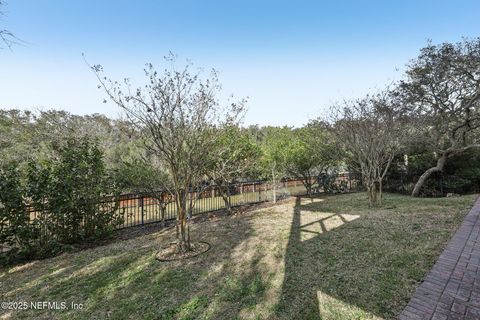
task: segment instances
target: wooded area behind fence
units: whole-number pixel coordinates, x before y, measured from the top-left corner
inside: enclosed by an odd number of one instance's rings
[[[123,221],[118,227],[118,229],[171,220],[176,219],[176,208],[174,200],[170,193],[163,191],[156,192],[123,194],[118,197],[107,197],[98,205],[104,208],[112,208],[118,212]],[[269,201],[273,200],[274,184],[261,181],[252,181],[232,184],[229,191],[230,195],[230,201],[232,207]],[[191,208],[190,212],[192,216],[217,210],[226,209],[226,205],[217,186],[206,186],[197,192],[193,191],[189,193]],[[305,195],[307,190],[299,179],[285,179],[276,184],[275,190],[277,201],[290,196]],[[354,178],[348,173],[342,173],[337,176],[336,181],[337,184],[343,184],[347,190],[355,189],[358,184],[358,179]],[[41,217],[41,213],[32,208],[30,210],[30,219],[33,221]],[[320,188],[316,188],[314,192],[320,192]]]

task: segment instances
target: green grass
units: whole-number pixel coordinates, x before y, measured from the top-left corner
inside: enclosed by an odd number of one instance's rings
[[[369,209],[363,193],[300,200],[240,215],[221,218],[191,225],[192,238],[209,242],[213,246],[207,253],[185,261],[161,262],[155,260],[156,248],[167,244],[174,239],[174,231],[160,232],[83,251],[0,270],[0,295],[2,301],[63,301],[83,304],[83,310],[38,310],[16,311],[0,310],[0,318],[71,319],[358,319],[395,318],[408,301],[415,287],[431,267],[444,246],[475,200],[475,195],[440,199],[423,199],[387,194],[384,206],[380,209]]]
[[[127,204],[121,205],[118,211],[124,219],[124,224],[121,226],[133,226],[141,224],[141,208],[138,199],[133,199]],[[273,199],[273,190],[264,191],[263,188],[261,191],[251,192],[244,192],[244,193],[231,196],[231,205],[234,206],[263,201],[267,200],[270,201]],[[197,214],[226,208],[223,198],[220,195],[216,197],[197,199],[193,209],[193,213]],[[155,222],[161,221],[161,215],[157,204],[152,205],[146,204],[144,206],[144,223]],[[279,186],[277,192],[279,198],[281,194],[292,195],[303,194],[307,192],[305,188],[300,182],[298,186],[283,187]],[[176,207],[174,202],[167,204],[165,214],[166,219],[172,219],[176,217]],[[155,203],[155,199],[151,202]]]
[[[134,226],[142,224],[142,211],[140,203],[140,199],[135,198],[122,201],[117,211],[124,221],[118,228]],[[246,192],[231,196],[231,205],[235,206],[264,201],[271,201],[273,198],[273,190],[264,191],[263,188],[261,191],[251,192]],[[223,198],[217,195],[216,197],[197,199],[194,206],[193,211],[194,215],[226,208]],[[161,213],[158,204],[155,199],[146,199],[143,208],[143,223],[161,222]],[[279,185],[277,192],[279,199],[281,195],[297,195],[306,193],[306,188],[300,183],[296,186],[282,187]],[[175,219],[176,215],[176,204],[172,202],[166,205],[165,214],[165,219]],[[33,221],[39,212],[31,212],[31,220]]]

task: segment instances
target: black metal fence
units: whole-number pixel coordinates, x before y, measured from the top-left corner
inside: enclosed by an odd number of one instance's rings
[[[176,206],[173,198],[169,193],[163,192],[158,193],[136,194],[122,194],[118,200],[118,211],[123,220],[123,224],[118,228],[123,228],[176,219]],[[248,204],[252,204],[272,200],[273,196],[273,185],[262,182],[246,182],[231,185],[229,189],[230,197],[230,203],[232,207]],[[197,192],[190,192],[188,196],[189,200],[187,205],[187,209],[192,216],[224,209],[227,207],[225,202],[219,190],[216,186],[208,186]],[[287,180],[279,183],[276,187],[277,199],[281,199],[293,195],[305,194],[306,190],[300,180]]]
[[[163,191],[140,194],[123,194],[118,197],[107,197],[101,201],[98,205],[104,208],[115,209],[123,221],[118,227],[118,229],[176,219],[176,209],[175,200],[170,193]],[[255,181],[232,184],[229,188],[230,199],[230,203],[232,207],[269,201],[273,199],[274,189],[276,194],[276,198],[280,200],[287,197],[306,194],[306,190],[301,180],[295,179],[284,179],[275,185],[262,181]],[[200,190],[190,192],[189,195],[188,213],[192,216],[224,209],[227,207],[218,187],[214,186],[206,186]],[[357,182],[349,173],[338,174],[337,181],[348,185],[348,189],[352,189],[356,186]],[[48,213],[37,212],[34,208],[30,208],[29,213],[31,222],[41,218]],[[311,180],[316,180],[313,176]]]
[[[435,197],[443,197],[450,193],[462,194],[471,193],[476,193],[480,192],[480,177],[476,177],[471,175],[453,174],[449,174],[438,172],[431,175],[425,182],[421,190],[421,194],[424,196]],[[384,190],[404,194],[411,194],[415,185],[419,178],[419,175],[412,175],[401,173],[387,175],[384,181]]]

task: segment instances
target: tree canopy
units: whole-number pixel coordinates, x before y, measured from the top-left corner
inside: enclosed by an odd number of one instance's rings
[[[437,164],[425,171],[418,181],[412,193],[416,197],[426,179],[434,172],[442,171],[447,159],[462,153],[471,148],[480,147],[480,38],[470,40],[466,39],[457,43],[445,43],[438,45],[430,44],[421,50],[420,55],[411,62],[406,73],[407,78],[399,84],[405,99],[404,106],[414,117],[418,119],[417,138],[426,139],[432,151],[438,155]]]
[[[216,128],[227,125],[237,125],[242,113],[244,101],[233,103],[225,107],[219,105],[217,96],[220,89],[215,69],[205,79],[190,71],[191,65],[187,64],[183,69],[177,70],[174,57],[168,57],[169,67],[160,72],[156,71],[152,64],[147,64],[145,71],[146,81],[144,86],[133,88],[129,80],[124,78],[123,84],[116,81],[108,80],[102,75],[103,69],[100,65],[91,66],[100,84],[110,99],[122,109],[128,119],[140,132],[145,142],[145,147],[158,161],[166,170],[172,182],[170,193],[174,195],[174,199],[177,209],[178,251],[182,252],[190,250],[190,241],[188,221],[187,217],[189,201],[190,190],[199,186],[204,178],[209,159],[208,153],[214,150],[217,142],[222,136],[217,134]]]

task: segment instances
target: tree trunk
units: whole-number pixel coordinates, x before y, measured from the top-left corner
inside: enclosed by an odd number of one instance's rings
[[[183,213],[179,219],[178,222],[179,229],[179,233],[177,239],[177,251],[179,252],[183,252],[187,251],[186,238],[186,220],[185,213]]]
[[[167,202],[162,194],[162,193],[158,194],[154,194],[153,196],[158,202],[159,209],[161,217],[161,225],[162,227],[165,226],[166,222],[165,220],[166,208],[168,204],[168,202]]]
[[[165,226],[165,218],[166,208],[166,204],[162,203],[160,203],[161,222],[161,225],[164,226]]]
[[[180,237],[179,224],[177,219],[177,222],[175,226],[176,232],[176,237],[177,241],[178,241]]]
[[[302,184],[303,182],[304,186],[306,189],[308,197],[312,198],[312,184],[310,180],[310,178],[304,178],[306,179],[302,179]]]
[[[276,183],[273,183],[273,202],[275,203],[277,202],[276,191]]]
[[[376,207],[378,203],[377,191],[375,182],[371,183],[366,183],[367,187],[367,194],[369,202],[369,206],[372,207]]]
[[[181,190],[178,194],[179,196],[176,202],[177,208],[177,248],[178,252],[185,252],[190,250],[190,238],[188,230],[187,209],[188,193]]]
[[[222,198],[225,204],[226,208],[229,214],[230,212],[231,214],[231,198],[229,188],[229,186],[228,185],[225,191],[223,188],[220,188]]]
[[[382,179],[379,179],[378,184],[379,182],[379,188],[378,195],[379,201],[379,205],[382,206],[383,194],[383,183]]]
[[[187,214],[188,219],[191,219],[193,215],[193,205],[194,197],[196,197],[195,193],[190,191],[187,193],[188,197],[188,216]]]
[[[177,250],[180,252],[185,252],[190,250],[190,241],[189,228],[187,219],[186,214],[186,210],[183,211],[182,217],[179,222],[180,222],[180,228],[179,226],[180,232],[180,236],[178,239],[177,246]]]
[[[369,206],[372,207],[374,206],[374,193],[373,188],[375,188],[371,186],[369,187],[368,188],[368,194],[369,202]]]
[[[445,166],[448,155],[448,153],[444,152],[441,157],[437,160],[437,163],[435,167],[430,168],[423,173],[420,177],[415,186],[412,192],[412,196],[414,197],[418,197],[420,193],[421,188],[424,184],[425,182],[433,173],[443,171],[444,166]]]
[[[276,196],[276,182],[275,177],[274,168],[272,168],[272,174],[273,190],[273,201],[275,204],[277,199]]]

